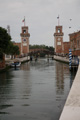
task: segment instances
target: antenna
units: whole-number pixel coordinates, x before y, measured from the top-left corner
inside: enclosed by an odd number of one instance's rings
[[[10,36],[10,27],[11,26],[7,25],[7,32]]]

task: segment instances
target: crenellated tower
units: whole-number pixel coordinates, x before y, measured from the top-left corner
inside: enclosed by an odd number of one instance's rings
[[[29,40],[30,34],[28,32],[28,26],[23,26],[21,29],[22,31],[20,35],[21,37],[21,54],[25,54],[29,53]]]
[[[62,26],[59,26],[59,25],[55,27],[54,40],[54,44],[55,52],[58,53],[63,53],[63,39],[64,33],[62,31]]]

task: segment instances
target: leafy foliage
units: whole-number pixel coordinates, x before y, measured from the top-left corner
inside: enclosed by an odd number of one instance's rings
[[[8,46],[11,39],[11,37],[7,32],[7,30],[1,27],[0,28],[0,51],[3,51],[1,52],[6,53],[6,50]]]
[[[29,48],[32,49],[42,49],[40,48],[44,49],[47,49],[54,52],[54,48],[51,46],[39,45],[29,45]]]
[[[13,49],[12,54],[15,55],[19,55],[20,54],[19,49],[20,48],[16,45],[13,45]]]
[[[45,57],[45,55],[50,55],[48,54],[53,55],[54,53],[54,48],[51,46],[39,45],[30,45],[29,47],[30,49],[34,49],[33,52],[32,52],[29,54],[34,56],[35,54],[36,56]],[[43,49],[43,51],[37,51],[35,52],[36,49]]]
[[[19,47],[14,45],[13,44],[11,41],[11,37],[7,32],[7,30],[1,27],[0,28],[0,58],[2,58],[2,55],[3,53],[8,54],[15,55],[19,55],[20,51],[19,53]]]
[[[19,55],[20,54],[19,49],[20,48],[16,45],[14,45],[10,40],[6,53],[7,51],[7,54],[15,55]]]
[[[0,50],[0,60],[1,62],[3,58],[3,54]]]

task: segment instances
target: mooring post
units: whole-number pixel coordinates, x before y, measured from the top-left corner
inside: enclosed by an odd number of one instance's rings
[[[72,58],[72,52],[70,48],[69,50],[69,69],[71,70]]]

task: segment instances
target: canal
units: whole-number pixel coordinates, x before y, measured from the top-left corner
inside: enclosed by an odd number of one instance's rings
[[[47,59],[39,59],[38,61],[34,61],[22,64],[21,67],[15,70],[14,68],[9,69],[7,72],[1,73],[0,74],[0,120],[59,120],[60,115],[61,113],[68,94],[73,80],[75,76],[75,74],[70,73],[69,68],[70,67],[66,64],[62,63],[52,60],[47,61]]]

